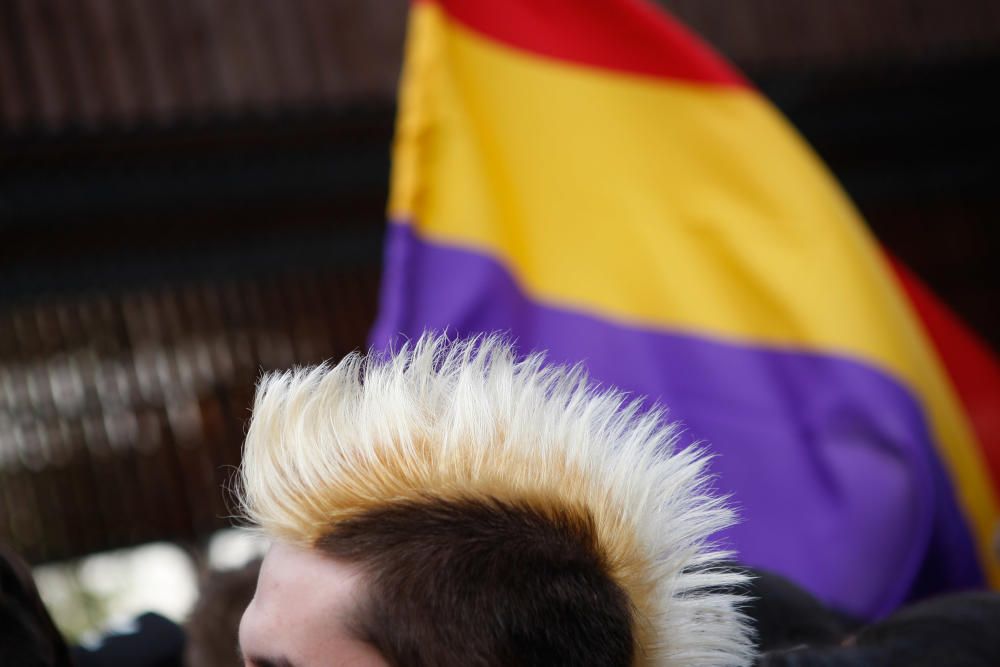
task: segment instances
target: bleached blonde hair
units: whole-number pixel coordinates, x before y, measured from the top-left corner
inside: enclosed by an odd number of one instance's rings
[[[709,486],[706,455],[698,448],[678,448],[675,426],[664,426],[662,410],[647,410],[620,392],[593,387],[582,368],[546,365],[538,354],[519,361],[512,346],[497,336],[455,341],[427,333],[392,355],[349,355],[338,363],[266,375],[259,383],[240,471],[239,499],[245,517],[274,539],[312,548],[340,522],[396,502],[473,499],[526,504],[542,512],[567,510],[591,519],[608,575],[625,593],[634,612],[636,664],[667,667],[737,666],[749,664],[753,653],[749,625],[739,609],[745,576],[723,566],[731,554],[715,547],[711,536],[734,521],[733,514]]]

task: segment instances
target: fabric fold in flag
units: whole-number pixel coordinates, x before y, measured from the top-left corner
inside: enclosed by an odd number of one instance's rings
[[[662,403],[714,452],[719,487],[732,494],[744,522],[724,536],[749,564],[780,571],[844,610],[874,617],[916,594],[999,581],[990,543],[998,513],[990,431],[978,429],[925,327],[927,302],[913,299],[845,196],[798,135],[738,73],[671,18],[636,0],[509,0],[505,2],[444,0],[413,5],[400,98],[381,306],[371,343],[380,347],[431,328],[458,333],[507,330],[523,352],[546,349],[554,362],[585,363],[594,378]]]

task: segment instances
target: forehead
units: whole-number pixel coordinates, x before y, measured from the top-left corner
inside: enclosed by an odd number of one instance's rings
[[[366,660],[366,655],[377,657],[373,649],[353,637],[350,625],[352,617],[364,592],[364,585],[357,569],[316,552],[275,542],[262,563],[255,596],[245,612],[240,627],[240,643],[243,654],[249,658],[286,659],[297,667],[337,665],[384,665],[381,661]]]

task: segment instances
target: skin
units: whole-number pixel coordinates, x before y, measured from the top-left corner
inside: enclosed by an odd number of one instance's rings
[[[276,542],[269,551],[262,564],[255,595],[243,615],[239,633],[240,649],[245,667],[390,667],[374,648],[353,636],[350,626],[352,615],[364,593],[364,582],[357,569],[310,550]]]

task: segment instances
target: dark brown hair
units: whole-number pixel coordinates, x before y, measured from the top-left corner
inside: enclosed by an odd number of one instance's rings
[[[633,614],[627,595],[608,574],[607,564],[597,548],[593,522],[587,513],[565,509],[478,499],[430,500],[389,503],[342,522],[315,544],[317,548],[333,557],[359,565],[368,580],[368,594],[353,622],[359,637],[375,646],[389,663],[398,667],[498,667],[511,665],[625,667],[634,663]]]
[[[186,644],[184,655],[184,667],[226,667],[240,664],[237,651],[239,624],[244,611],[254,596],[261,561],[257,559],[236,570],[210,572],[202,582],[199,599],[185,623]]]

